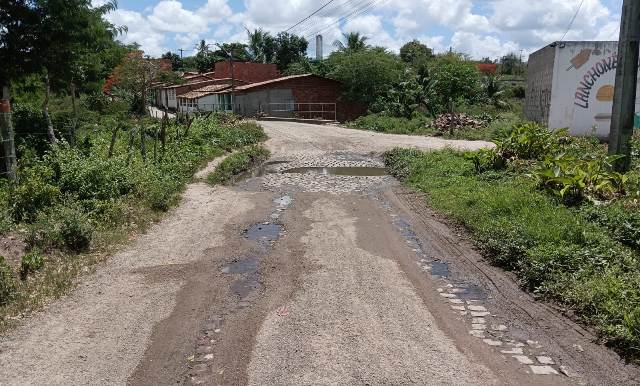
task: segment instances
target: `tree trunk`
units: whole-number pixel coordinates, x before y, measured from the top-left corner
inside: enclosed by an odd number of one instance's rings
[[[145,162],[146,164],[146,144],[145,140],[146,138],[146,134],[144,124],[141,124],[140,129],[141,150],[141,155],[144,163]]]
[[[164,157],[166,144],[166,129],[168,122],[168,117],[165,109],[165,113],[161,123],[161,131],[160,135],[161,143],[161,157]]]
[[[129,165],[133,154],[132,149],[134,144],[135,138],[135,128],[131,128],[130,130],[129,128],[129,141],[127,151],[127,157],[126,164]]]
[[[45,98],[43,104],[43,115],[45,120],[47,124],[47,133],[50,144],[55,144],[57,141],[49,112],[50,87],[50,82],[48,73],[45,73]]]
[[[158,134],[158,130],[157,126],[154,125],[154,133],[153,152],[153,162],[156,163],[157,161],[157,152]]]
[[[112,158],[116,140],[117,138],[117,133],[119,128],[118,125],[116,125],[113,130],[109,148],[108,157],[108,158]]]
[[[70,90],[72,103],[73,113],[73,118],[72,123],[69,129],[69,141],[70,145],[75,146],[76,131],[78,119],[79,117],[76,100],[76,86],[73,80],[70,84]]]
[[[2,141],[2,145],[0,148],[0,175],[14,181],[16,178],[16,160],[14,138],[14,132],[12,124],[12,117],[10,105],[10,86],[8,82],[4,84],[0,84],[0,141]]]

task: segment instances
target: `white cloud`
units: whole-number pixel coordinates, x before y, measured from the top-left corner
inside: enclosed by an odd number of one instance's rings
[[[208,29],[208,24],[206,19],[200,14],[190,11],[184,9],[179,1],[171,0],[165,0],[159,2],[153,9],[152,13],[148,18],[152,28],[161,32],[188,33],[205,33]]]
[[[509,41],[507,42],[503,42],[495,36],[474,34],[469,32],[456,32],[451,39],[451,47],[457,52],[462,52],[468,54],[474,58],[481,58],[488,57],[491,59],[496,59],[501,57],[510,52],[518,52],[520,48],[517,43]]]
[[[162,32],[154,30],[145,18],[140,13],[123,9],[119,9],[107,15],[107,19],[116,26],[127,26],[128,30],[122,39],[125,43],[138,43],[145,52],[150,55],[158,56],[167,50],[164,44],[165,36]]]
[[[315,34],[320,31],[324,37],[324,51],[327,55],[332,49],[331,42],[342,37],[343,32],[357,31],[367,35],[371,44],[381,45],[395,51],[408,40],[417,39],[438,51],[446,50],[450,45],[476,58],[500,56],[508,51],[523,49],[528,53],[562,37],[581,0],[398,0],[383,2],[364,13],[354,13],[354,6],[362,3],[340,0],[329,5],[291,31],[307,38],[310,44],[310,53],[315,51]],[[274,1],[270,0],[244,0],[240,9],[233,10],[228,0],[201,0],[192,8],[187,8],[181,0],[160,0],[151,8],[140,13],[121,9],[108,16],[116,25],[127,25],[130,31],[123,40],[127,42],[137,41],[149,54],[156,55],[170,47],[191,45],[203,38],[218,41],[246,41],[245,28],[254,29],[261,28],[274,34],[287,29],[316,10],[322,4],[315,0]],[[618,38],[619,15],[610,8],[618,6],[619,0],[585,0],[582,8],[566,38],[574,40],[610,40]],[[336,23],[337,18],[352,14],[344,23]],[[93,5],[101,4],[105,0],[92,0]]]

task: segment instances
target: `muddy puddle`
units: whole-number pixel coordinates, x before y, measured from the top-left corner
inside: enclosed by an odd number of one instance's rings
[[[301,167],[297,168],[293,168],[282,171],[282,173],[292,174],[300,174],[311,173],[323,175],[348,176],[357,176],[361,177],[368,176],[384,176],[388,174],[385,168],[377,167]]]
[[[244,235],[248,240],[261,242],[268,241],[273,241],[277,239],[280,235],[283,230],[283,226],[278,224],[267,223],[269,224],[258,224],[253,226],[246,230]]]

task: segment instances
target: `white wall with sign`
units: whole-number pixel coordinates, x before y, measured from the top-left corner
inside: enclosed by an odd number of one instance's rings
[[[556,48],[549,116],[549,127],[554,129],[570,127],[572,134],[581,135],[595,134],[600,137],[607,137],[609,133],[617,62],[617,42],[558,42]],[[640,85],[635,111],[640,112]]]

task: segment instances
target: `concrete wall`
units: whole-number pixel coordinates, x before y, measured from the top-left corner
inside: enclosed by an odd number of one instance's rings
[[[530,58],[529,78],[525,108],[525,117],[546,124],[552,129],[569,128],[573,135],[596,135],[603,138],[609,137],[613,92],[617,62],[617,42],[560,42],[532,54]],[[552,85],[550,99],[547,103],[548,79],[548,67],[551,59],[553,63]],[[640,97],[637,103],[637,111],[640,111]]]
[[[272,106],[271,103],[291,103],[295,102],[293,93],[291,89],[283,88],[276,88],[272,89],[264,89],[246,92],[236,95],[235,99],[236,113],[248,117],[254,117],[261,108],[264,111],[269,111],[269,116],[286,117],[291,117],[292,114],[286,111],[270,111]],[[284,105],[274,106],[273,110],[284,110],[288,107]]]
[[[524,115],[526,119],[534,121],[547,126],[549,121],[549,110],[551,98],[553,81],[553,73],[555,61],[555,47],[548,46],[530,55],[528,65],[528,75],[526,91],[526,98],[524,108]]]

